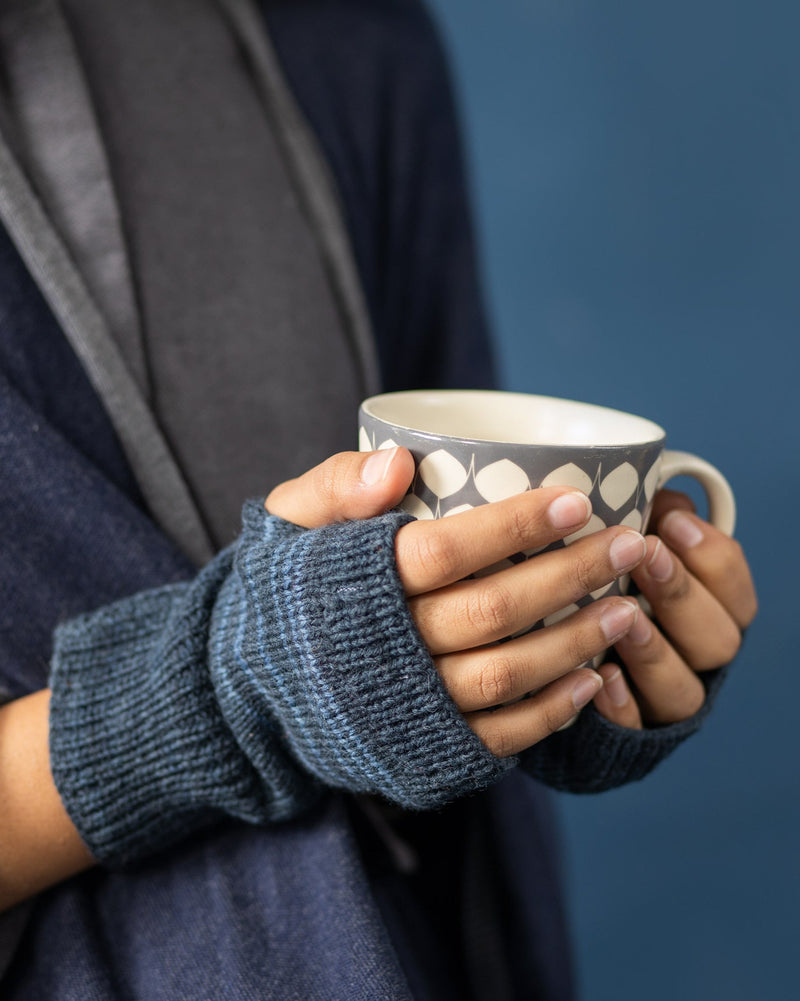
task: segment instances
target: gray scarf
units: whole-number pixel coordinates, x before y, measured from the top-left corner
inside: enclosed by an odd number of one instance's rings
[[[10,110],[23,163],[32,183],[79,270],[143,399],[147,401],[215,547],[228,543],[237,532],[242,501],[353,444],[357,401],[377,388],[376,364],[358,286],[334,195],[321,158],[283,82],[262,23],[246,0],[61,0],[5,0],[0,18],[0,35]]]

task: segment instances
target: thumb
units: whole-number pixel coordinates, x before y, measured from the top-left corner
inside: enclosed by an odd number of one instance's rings
[[[397,505],[405,494],[414,477],[414,460],[409,451],[400,447],[367,453],[351,452],[338,453],[299,477],[280,484],[267,497],[265,505],[268,512],[302,527],[315,528],[338,521],[362,519],[378,515]]]

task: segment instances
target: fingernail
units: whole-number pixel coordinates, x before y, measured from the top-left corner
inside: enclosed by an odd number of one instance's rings
[[[642,645],[648,642],[652,634],[652,624],[646,614],[640,610],[635,622],[631,629],[627,632],[626,639],[636,644]]]
[[[361,470],[361,480],[364,485],[371,486],[376,484],[384,479],[392,462],[397,454],[399,448],[395,447],[390,449],[379,450],[368,457]]]
[[[623,601],[614,603],[603,611],[600,621],[601,629],[606,641],[610,645],[614,643],[628,632],[632,626],[638,614],[638,607],[632,602]]]
[[[666,515],[659,525],[659,531],[669,540],[684,548],[691,548],[701,542],[704,536],[698,525],[682,512],[675,510]]]
[[[624,706],[628,701],[630,697],[630,693],[622,672],[619,668],[614,675],[605,680],[604,689],[610,700],[615,706],[620,707]]]
[[[560,530],[583,526],[591,515],[591,504],[588,498],[583,494],[575,492],[562,495],[555,499],[548,508],[548,518],[553,527]]]
[[[652,557],[647,565],[647,573],[656,581],[662,583],[668,581],[671,577],[674,569],[674,565],[672,557],[670,553],[659,539]]]
[[[603,680],[599,675],[592,672],[591,674],[585,675],[577,682],[572,691],[572,701],[575,708],[579,710],[588,704],[594,697],[603,685]]]
[[[616,537],[610,545],[609,554],[611,564],[617,573],[622,573],[631,569],[641,562],[646,552],[646,541],[638,532],[628,531]]]

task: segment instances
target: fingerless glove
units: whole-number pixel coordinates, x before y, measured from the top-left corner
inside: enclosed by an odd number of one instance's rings
[[[400,513],[308,531],[268,515],[260,503],[245,506],[243,532],[237,543],[217,556],[193,581],[139,594],[66,623],[57,629],[51,668],[51,762],[55,781],[70,817],[95,857],[109,865],[123,864],[167,846],[193,830],[226,815],[259,824],[283,820],[304,811],[326,787],[378,794],[405,807],[427,809],[491,784],[513,763],[494,757],[468,727],[445,690],[408,610],[394,559],[394,534],[411,518]]]
[[[704,672],[699,675],[706,690],[706,699],[699,711],[687,719],[668,725],[639,729],[624,728],[608,721],[591,704],[583,710],[573,726],[552,735],[522,753],[519,759],[522,770],[555,789],[578,793],[602,792],[645,777],[683,742],[699,730],[710,711],[727,673],[727,668]]]

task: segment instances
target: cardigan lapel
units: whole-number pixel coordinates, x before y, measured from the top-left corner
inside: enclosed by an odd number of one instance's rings
[[[8,0],[0,6],[0,45],[12,119],[18,126],[18,155],[53,224],[71,254],[92,295],[106,319],[123,356],[142,392],[148,397],[149,390],[140,319],[118,205],[108,161],[81,62],[69,26],[57,0]]]
[[[188,488],[150,409],[114,341],[105,320],[65,245],[44,210],[4,136],[0,132],[0,217],[32,276],[56,317],[107,411],[152,515],[166,533],[195,564],[200,565],[208,560],[214,551]]]

